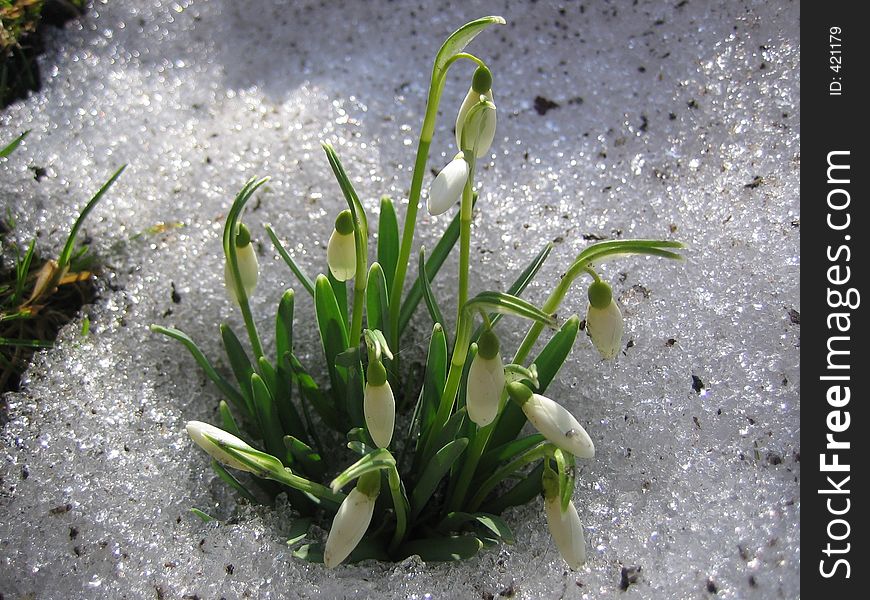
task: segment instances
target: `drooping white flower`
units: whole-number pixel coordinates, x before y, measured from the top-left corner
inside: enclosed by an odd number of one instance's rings
[[[475,157],[480,158],[486,155],[490,148],[494,139],[496,128],[496,111],[488,109],[478,111],[469,123],[468,116],[472,108],[481,102],[481,97],[494,104],[493,94],[491,89],[492,77],[487,67],[479,67],[475,72],[472,85],[463,102],[458,113],[455,126],[456,143],[459,150],[463,150],[462,137],[464,128],[469,126],[468,133],[472,136],[477,136],[477,140],[472,137],[465,141],[468,149],[476,148]]]
[[[337,217],[334,230],[329,239],[327,249],[327,260],[330,271],[337,281],[346,281],[354,277],[356,269],[356,249],[352,216],[349,210],[344,210]]]
[[[624,323],[622,314],[612,295],[611,287],[603,281],[596,281],[590,285],[588,294],[590,302],[587,309],[586,324],[586,330],[599,354],[605,359],[611,359],[615,357],[621,348],[621,341],[624,329]]]
[[[427,203],[427,208],[430,215],[436,216],[445,212],[459,201],[469,176],[469,166],[460,152],[436,177],[430,187]]]
[[[187,433],[197,446],[208,452],[213,459],[229,467],[257,475],[276,468],[282,469],[283,467],[278,459],[253,448],[232,434],[212,425],[198,421],[188,421],[186,427]],[[226,447],[243,453],[254,462],[262,462],[261,468],[257,469],[242,461],[226,451]]]
[[[395,402],[393,392],[389,383],[386,378],[386,372],[379,360],[369,364],[367,371],[367,381],[364,392],[364,413],[367,429],[375,445],[380,448],[385,448],[389,446],[393,435],[395,420]]]
[[[250,232],[244,224],[240,224],[238,233],[235,240],[237,261],[241,283],[246,295],[250,296],[254,291],[258,282],[259,268],[257,256],[250,238]],[[229,260],[225,260],[225,286],[229,297],[234,303],[239,304],[237,293],[232,270]]]
[[[588,434],[572,414],[556,402],[539,394],[535,394],[527,387],[520,383],[510,383],[507,388],[512,399],[520,403],[527,418],[549,441],[559,448],[574,455],[579,458],[592,458],[594,454],[594,445]]]
[[[505,382],[505,373],[500,351],[498,339],[491,330],[486,330],[481,335],[478,345],[478,351],[473,359],[467,376],[466,399],[467,412],[470,419],[479,426],[483,427],[492,423],[497,415]]]
[[[324,563],[327,568],[332,568],[343,562],[359,543],[370,525],[380,486],[380,473],[376,471],[362,476],[357,485],[348,495],[341,504],[332,523],[325,546],[323,555]]]
[[[579,516],[573,501],[569,502],[567,510],[562,511],[560,497],[556,494],[544,499],[545,512],[550,533],[562,557],[571,568],[578,569],[586,562],[585,538]]]

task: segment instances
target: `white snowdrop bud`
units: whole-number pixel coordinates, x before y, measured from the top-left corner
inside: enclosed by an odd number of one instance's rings
[[[430,187],[427,203],[427,208],[430,215],[436,216],[445,212],[459,201],[469,175],[469,166],[460,152],[436,177]]]
[[[259,271],[258,260],[251,239],[250,232],[244,224],[239,224],[238,232],[235,239],[237,262],[242,286],[247,297],[253,293],[257,284]],[[225,285],[228,295],[234,303],[239,304],[238,296],[231,266],[228,259],[225,263]]]
[[[519,403],[528,420],[552,443],[559,448],[572,454],[579,458],[592,458],[594,454],[594,444],[585,430],[571,413],[554,401],[539,394],[534,394],[524,384],[514,382],[506,385],[511,398]]]
[[[488,329],[481,334],[478,344],[478,351],[473,360],[467,376],[466,399],[467,412],[470,419],[479,426],[483,427],[493,422],[498,412],[501,397],[505,384],[505,374],[498,339],[492,331]]]
[[[331,274],[339,281],[346,281],[354,277],[356,266],[356,250],[352,216],[349,210],[343,210],[337,217],[334,230],[328,242],[327,251],[327,261]]]
[[[599,354],[605,359],[611,359],[615,357],[621,348],[621,341],[624,329],[623,317],[618,306],[612,297],[612,290],[606,282],[596,281],[591,284],[588,291],[589,301],[586,320],[586,330]]]
[[[569,502],[567,510],[562,511],[561,502],[558,494],[549,497],[545,497],[544,502],[545,512],[550,533],[562,557],[571,568],[578,569],[586,562],[585,538],[579,516],[573,501]]]
[[[367,380],[364,392],[364,413],[367,429],[375,445],[380,448],[385,448],[389,446],[393,435],[395,419],[395,401],[391,387],[386,377],[386,371],[380,361],[374,361],[369,363],[367,370]]]
[[[279,460],[272,456],[256,450],[237,437],[219,428],[204,422],[194,421],[189,421],[186,425],[187,432],[193,441],[213,458],[219,462],[229,467],[259,475],[272,470],[283,468]],[[243,453],[255,463],[260,463],[262,468],[258,469],[240,460],[225,449],[227,448]]]
[[[341,504],[332,523],[325,546],[323,555],[324,563],[327,568],[333,568],[346,559],[359,543],[370,525],[376,501],[380,488],[380,471],[374,471],[361,476],[356,487],[348,495]]]
[[[493,142],[496,129],[496,111],[483,109],[477,112],[471,123],[466,120],[472,108],[480,103],[482,95],[490,102],[494,103],[491,87],[492,81],[492,75],[486,67],[479,67],[475,72],[472,85],[461,106],[456,120],[455,131],[457,148],[462,150],[462,134],[465,127],[469,127],[468,132],[474,136],[478,136],[477,140],[470,138],[465,141],[468,149],[474,148],[476,143],[476,157],[481,158],[487,154]]]

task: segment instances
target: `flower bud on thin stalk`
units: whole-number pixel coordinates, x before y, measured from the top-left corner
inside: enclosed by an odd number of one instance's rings
[[[498,339],[491,329],[487,329],[481,334],[478,344],[478,351],[473,360],[468,372],[466,392],[466,404],[469,418],[480,427],[486,426],[493,422],[497,414],[505,384],[505,373]]]
[[[190,421],[186,425],[186,429],[191,439],[214,459],[226,466],[260,476],[276,469],[280,470],[284,468],[276,458],[256,450],[239,438],[219,428],[204,422]],[[243,454],[254,463],[261,462],[260,468],[256,468],[251,464],[243,461],[227,451],[228,448]]]
[[[545,438],[559,448],[574,455],[579,458],[592,458],[594,454],[594,445],[588,434],[571,413],[554,401],[541,395],[532,393],[530,389],[523,384],[514,382],[507,385],[507,389],[512,400],[520,404],[527,418]]]
[[[542,477],[542,485],[544,493],[544,505],[547,522],[551,535],[561,555],[567,564],[575,570],[580,568],[586,561],[585,539],[581,522],[573,500],[568,503],[567,509],[563,511],[558,488],[557,475],[547,466]]]
[[[621,341],[624,329],[623,317],[619,308],[612,296],[612,290],[609,284],[600,280],[596,280],[589,287],[588,291],[589,303],[586,320],[586,330],[599,354],[605,359],[613,359],[621,348]]]
[[[251,239],[250,230],[240,222],[235,239],[237,264],[242,287],[248,297],[253,293],[257,284],[259,271],[258,260]],[[236,286],[234,280],[232,268],[228,256],[225,265],[225,285],[228,295],[235,304],[239,304]]]
[[[387,378],[386,370],[380,360],[374,360],[369,363],[367,370],[367,380],[364,392],[364,412],[367,429],[375,445],[380,448],[388,447],[392,439],[395,420],[395,402],[393,393]]]
[[[346,281],[354,277],[356,266],[356,251],[352,213],[345,208],[336,218],[334,230],[328,242],[327,251],[327,260],[330,271],[337,281]]]
[[[486,109],[479,111],[469,119],[469,114],[474,107],[484,101],[488,101],[494,105],[493,95],[491,90],[492,78],[490,71],[486,67],[480,66],[475,72],[472,84],[461,106],[456,120],[455,131],[457,148],[461,150],[465,148],[476,148],[475,156],[480,159],[487,154],[493,142],[496,129],[496,111]],[[467,146],[463,146],[463,131],[468,127],[469,133],[478,137],[467,140]]]
[[[345,560],[359,543],[370,525],[377,497],[380,491],[381,477],[380,470],[364,474],[360,477],[356,486],[342,502],[332,523],[325,546],[323,555],[324,563],[327,568],[333,568]]]

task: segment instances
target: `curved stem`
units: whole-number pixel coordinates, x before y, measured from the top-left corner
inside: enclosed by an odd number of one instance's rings
[[[552,444],[548,443],[544,443],[531,449],[495,472],[482,483],[469,503],[467,512],[475,512],[495,486],[508,476],[529,463],[552,454],[554,448]]]

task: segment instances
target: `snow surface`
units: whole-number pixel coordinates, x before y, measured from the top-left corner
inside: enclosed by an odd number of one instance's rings
[[[10,421],[0,435],[0,594],[4,598],[486,598],[797,598],[800,594],[799,281],[799,4],[795,2],[464,2],[460,3],[117,0],[97,3],[84,19],[50,35],[40,64],[44,88],[0,114],[4,139],[33,130],[18,152],[0,164],[0,199],[16,219],[19,242],[36,235],[44,252],[57,252],[79,208],[119,164],[130,165],[84,228],[93,250],[105,260],[100,299],[87,309],[91,335],[80,337],[81,322],[69,324],[56,348],[39,354],[20,393],[8,395]],[[287,545],[288,510],[238,506],[182,431],[186,419],[215,420],[218,394],[180,345],[148,331],[151,323],[181,327],[222,367],[218,323],[241,324],[224,292],[220,242],[223,215],[243,182],[252,175],[273,177],[246,218],[262,245],[261,280],[253,307],[265,331],[284,287],[300,288],[271,248],[261,226],[270,222],[310,275],[324,270],[325,245],[343,201],[319,146],[321,139],[334,143],[372,216],[383,192],[400,199],[406,194],[434,51],[455,27],[484,14],[502,14],[510,25],[486,31],[469,47],[492,65],[500,121],[495,144],[480,173],[482,189],[472,245],[472,286],[502,289],[547,240],[556,247],[526,297],[541,303],[567,263],[595,236],[678,238],[689,245],[685,263],[633,258],[603,266],[626,314],[626,351],[613,363],[600,362],[587,339],[581,339],[549,394],[577,414],[597,445],[597,457],[582,463],[574,498],[586,527],[589,563],[577,573],[566,569],[548,535],[540,502],[506,512],[518,541],[461,564],[366,563],[329,570],[293,559]],[[472,68],[463,63],[450,72],[429,165],[437,170],[451,158],[453,116],[468,86]],[[318,352],[311,302],[298,293],[298,344]],[[431,247],[451,215],[420,217],[418,242]],[[420,352],[430,327],[422,310],[403,352]],[[453,256],[435,290],[452,315]],[[586,310],[581,288],[564,303],[560,316]],[[504,348],[516,347],[520,327],[502,327]],[[191,505],[223,518],[205,525],[189,513]],[[534,107],[538,96],[559,104],[542,115]],[[159,223],[178,223],[158,234],[145,231]]]

